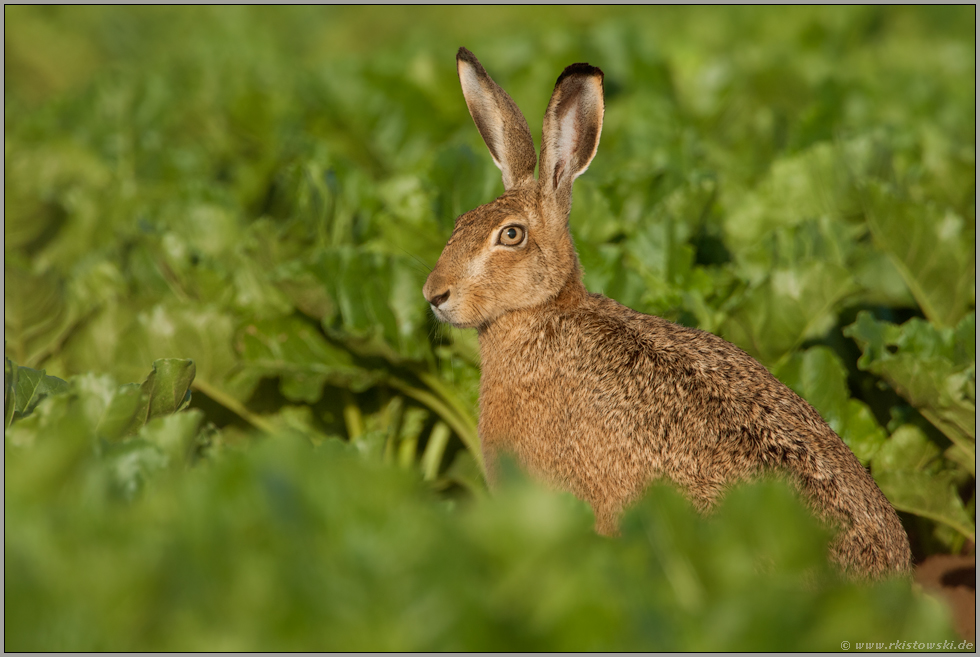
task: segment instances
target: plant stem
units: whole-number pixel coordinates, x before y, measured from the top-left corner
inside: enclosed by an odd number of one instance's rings
[[[363,416],[352,394],[348,390],[344,390],[343,395],[344,406],[343,411],[343,415],[348,434],[350,443],[356,443],[365,432]]]
[[[192,387],[233,412],[259,430],[270,434],[275,433],[275,427],[272,423],[248,410],[245,405],[203,379],[195,378]]]
[[[451,430],[445,422],[440,421],[435,424],[430,435],[422,457],[422,461],[423,477],[425,481],[433,481],[437,476],[442,459],[451,434]]]
[[[451,406],[436,395],[429,391],[416,388],[399,379],[393,377],[388,380],[389,384],[408,396],[423,404],[438,414],[457,434],[471,453],[478,464],[481,472],[485,474],[485,468],[477,430],[471,419],[467,421],[458,415]]]

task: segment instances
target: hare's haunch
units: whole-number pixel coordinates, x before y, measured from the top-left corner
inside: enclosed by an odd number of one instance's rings
[[[457,55],[458,74],[468,109],[504,179],[504,195],[461,216],[422,292],[441,321],[478,330],[482,362],[479,431],[491,484],[498,454],[512,452],[531,473],[591,503],[599,532],[615,533],[619,514],[655,480],[664,476],[682,487],[698,507],[708,510],[727,485],[775,470],[789,473],[817,514],[841,527],[832,547],[832,558],[850,571],[872,576],[910,569],[909,542],[895,511],[850,450],[810,406],[742,350],[716,336],[634,311],[586,289],[568,227],[574,179],[586,170],[598,147],[604,110],[602,70],[583,63],[567,67],[558,79],[544,118],[539,175],[535,180],[536,151],[525,118],[509,95],[491,79],[473,54],[461,47]]]

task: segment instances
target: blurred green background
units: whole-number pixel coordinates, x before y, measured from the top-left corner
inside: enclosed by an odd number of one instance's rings
[[[835,649],[843,641],[949,636],[943,610],[900,580],[870,587],[844,582],[824,563],[824,533],[785,490],[771,483],[736,490],[715,516],[704,520],[668,489],[653,489],[614,542],[592,535],[590,511],[572,498],[539,490],[516,475],[499,496],[486,497],[475,430],[479,370],[475,334],[435,324],[420,291],[458,215],[502,192],[500,177],[466,111],[455,72],[455,51],[466,45],[524,110],[535,139],[555,78],[571,62],[588,61],[605,71],[606,112],[599,154],[576,185],[571,225],[589,286],[639,310],[720,334],[752,354],[813,405],[852,448],[902,515],[917,558],[974,548],[975,530],[975,7],[664,8],[666,7],[4,7],[5,648],[17,650]]]

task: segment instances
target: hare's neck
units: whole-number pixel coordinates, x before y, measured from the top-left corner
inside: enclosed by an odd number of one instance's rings
[[[524,308],[505,313],[478,331],[482,360],[484,364],[491,360],[498,361],[503,354],[518,351],[527,354],[528,348],[534,350],[535,344],[543,348],[547,348],[547,341],[542,336],[548,332],[547,327],[551,325],[563,315],[573,312],[588,301],[589,295],[579,275],[571,275],[558,294],[539,305],[528,308]]]

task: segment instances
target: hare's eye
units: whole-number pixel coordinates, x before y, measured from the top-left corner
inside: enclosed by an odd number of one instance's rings
[[[525,233],[524,229],[522,227],[515,225],[511,225],[502,229],[498,237],[498,243],[505,246],[516,246],[522,243],[524,239]]]

